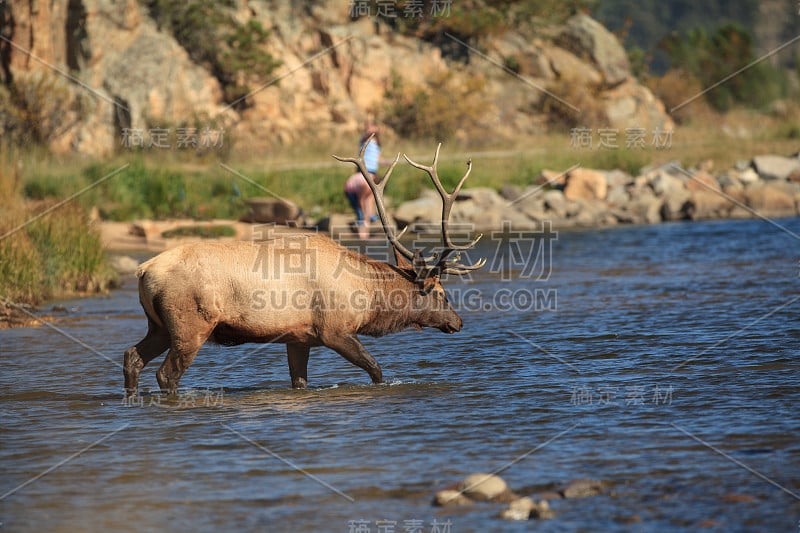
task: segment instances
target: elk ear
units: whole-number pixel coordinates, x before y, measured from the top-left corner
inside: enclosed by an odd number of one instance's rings
[[[412,265],[399,250],[395,246],[394,253],[397,267],[404,270],[411,270],[413,269]]]

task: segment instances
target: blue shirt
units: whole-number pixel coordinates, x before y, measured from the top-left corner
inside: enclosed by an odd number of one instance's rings
[[[374,139],[367,146],[364,155],[364,159],[366,166],[367,170],[371,173],[378,173],[380,152],[380,148],[378,144]]]

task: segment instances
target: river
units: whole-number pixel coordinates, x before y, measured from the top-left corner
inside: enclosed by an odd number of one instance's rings
[[[382,365],[387,385],[371,386],[366,374],[326,348],[313,349],[309,367],[309,391],[291,391],[283,345],[205,346],[182,380],[177,400],[154,393],[158,360],[143,370],[141,403],[122,401],[122,351],[142,338],[146,327],[132,279],[106,297],[57,302],[69,310],[52,328],[24,328],[0,332],[0,523],[3,531],[452,531],[619,531],[642,530],[797,531],[800,524],[800,277],[800,218],[772,221],[718,221],[563,232],[533,241],[485,241],[475,255],[489,256],[489,265],[466,281],[446,283],[465,323],[460,334],[410,331],[364,342]],[[473,472],[498,472],[518,494],[530,494],[553,489],[574,478],[602,479],[610,487],[602,496],[551,501],[556,518],[535,523],[506,522],[496,517],[501,505],[484,503],[457,509],[432,507],[433,493]]]

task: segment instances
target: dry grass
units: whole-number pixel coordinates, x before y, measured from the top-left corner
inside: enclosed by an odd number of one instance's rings
[[[0,152],[0,195],[4,208],[0,213],[0,299],[13,302],[34,304],[52,297],[75,293],[103,291],[115,282],[116,275],[108,265],[97,231],[89,225],[84,211],[76,204],[67,204],[39,218],[35,217],[54,204],[55,200],[36,202],[27,200],[20,194],[23,186],[19,152],[3,148]]]

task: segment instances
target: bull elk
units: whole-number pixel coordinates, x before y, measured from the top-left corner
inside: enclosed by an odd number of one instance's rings
[[[470,173],[472,162],[452,193],[446,192],[436,172],[440,143],[430,166],[421,165],[404,156],[410,165],[426,172],[443,200],[441,227],[444,249],[425,257],[421,250],[409,250],[390,226],[382,194],[400,157],[399,153],[381,179],[374,179],[365,168],[363,147],[357,158],[334,157],[340,161],[353,163],[366,179],[375,199],[377,211],[396,258],[396,266],[353,252],[325,236],[310,232],[283,234],[261,241],[190,243],[168,250],[142,264],[137,272],[140,302],[147,317],[148,331],[144,339],[124,352],[124,382],[127,396],[136,395],[141,369],[168,348],[169,352],[155,375],[162,391],[175,394],[179,381],[206,340],[224,345],[248,343],[286,343],[292,388],[306,388],[310,347],[326,346],[368,373],[373,383],[382,383],[382,369],[356,336],[360,334],[378,337],[406,329],[429,327],[448,333],[460,332],[462,321],[448,301],[439,277],[443,274],[462,275],[484,266],[485,258],[470,265],[459,263],[460,252],[473,247],[480,237],[465,245],[453,244],[448,225],[450,211],[458,193]]]

